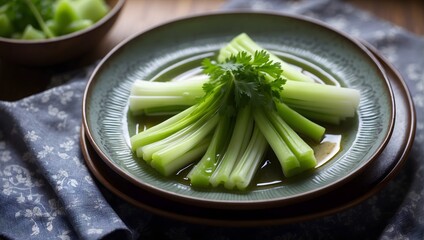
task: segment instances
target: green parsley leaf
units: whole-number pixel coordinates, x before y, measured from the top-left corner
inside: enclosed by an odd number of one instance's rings
[[[205,98],[216,93],[217,100],[222,102],[221,106],[219,111],[229,114],[234,113],[236,109],[240,109],[248,104],[263,107],[267,109],[275,109],[275,105],[274,101],[281,101],[281,91],[285,82],[281,77],[282,71],[279,63],[275,63],[269,59],[269,55],[264,51],[256,51],[253,57],[246,52],[240,52],[236,55],[233,55],[219,63],[206,59],[202,63],[203,73],[209,75],[210,79],[203,87],[206,94]]]

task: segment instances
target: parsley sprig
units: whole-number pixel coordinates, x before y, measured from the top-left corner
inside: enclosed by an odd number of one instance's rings
[[[204,99],[208,99],[210,95],[218,94],[223,103],[218,111],[227,114],[236,112],[235,109],[240,109],[249,104],[255,107],[259,106],[268,109],[275,110],[275,101],[282,101],[281,91],[286,80],[281,77],[282,72],[280,63],[271,61],[266,51],[258,51],[252,56],[246,52],[240,52],[236,55],[233,55],[221,63],[206,59],[202,62],[203,72],[209,76],[210,80],[202,86],[205,92]]]

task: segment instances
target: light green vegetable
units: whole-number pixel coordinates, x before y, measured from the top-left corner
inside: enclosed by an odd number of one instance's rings
[[[228,141],[227,134],[230,130],[232,126],[230,117],[225,115],[220,117],[220,119],[213,136],[206,152],[201,159],[192,169],[187,176],[190,180],[192,186],[199,187],[206,187],[210,185],[210,178],[212,174],[215,170],[219,161],[222,159],[222,153],[226,150]]]
[[[5,14],[0,14],[0,37],[3,37],[11,35],[13,32],[13,28],[7,15]]]
[[[80,18],[74,6],[70,0],[59,0],[56,4],[53,21],[55,22],[57,27],[63,31],[66,28],[72,23],[75,21],[80,19]]]
[[[322,122],[334,124],[339,124],[342,120],[354,116],[358,105],[360,96],[358,91],[354,89],[316,83],[293,81],[286,81],[282,95],[282,102],[276,102],[277,109],[283,118],[290,124],[300,120],[309,126],[304,129],[303,124],[299,124],[303,128],[292,127],[315,140],[320,140],[325,129],[303,117],[307,117]],[[134,93],[130,96],[130,106],[132,111],[137,112],[142,112],[152,108],[172,106],[192,106],[204,93],[201,86],[208,80],[202,75],[180,83],[170,82],[160,82],[138,81],[134,84],[133,89]],[[180,88],[176,87],[180,84]],[[295,118],[290,120],[289,118]]]
[[[130,110],[135,114],[147,109],[158,108],[166,106],[191,106],[205,94],[202,88],[203,84],[208,81],[208,77],[204,75],[199,77],[193,77],[184,81],[176,82],[158,82],[144,81],[140,80],[135,82],[132,87],[130,98]]]
[[[45,21],[43,18],[43,17],[39,11],[34,3],[30,0],[24,0],[27,5],[31,11],[33,15],[37,21],[41,29],[48,38],[50,38],[54,37],[54,35],[50,30],[45,23]],[[26,34],[22,35],[25,36],[25,35]]]
[[[92,22],[96,22],[98,21],[106,15],[109,10],[109,8],[107,4],[106,4],[104,0],[75,0],[75,7],[80,17],[83,19],[91,20]]]
[[[0,0],[0,37],[13,38],[24,38],[27,40],[35,39],[51,38],[67,34],[85,29],[91,26],[105,16],[110,9],[104,0]],[[40,32],[45,36],[42,38]],[[29,25],[33,28],[28,28]]]
[[[310,138],[316,142],[320,142],[325,132],[325,128],[319,125],[300,114],[292,109],[283,102],[276,103],[277,112],[280,116],[290,127],[298,133]],[[323,121],[326,122],[328,121]]]
[[[79,19],[72,22],[64,28],[62,33],[65,34],[67,34],[75,32],[89,28],[90,26],[94,24],[92,20],[86,19]]]
[[[314,154],[314,152],[310,146],[286,123],[283,119],[281,119],[277,112],[269,111],[265,113],[267,117],[272,124],[275,129],[279,134],[292,152],[298,160],[300,165],[300,171],[311,169],[317,164]],[[292,175],[291,173],[287,175]]]
[[[232,133],[228,147],[214,172],[212,174],[210,179],[210,183],[215,187],[221,184],[225,184],[226,187],[230,189],[234,187],[234,183],[229,181],[229,178],[232,171],[237,162],[245,151],[252,133],[253,126],[253,119],[251,115],[251,110],[250,106],[246,106],[239,110],[236,117],[234,129],[233,128]]]
[[[257,109],[257,111],[254,115],[254,117],[256,124],[264,136],[274,152],[278,159],[282,167],[283,172],[286,177],[290,177],[295,175],[302,171],[301,166],[297,158],[287,145],[283,138],[277,131],[271,122],[266,116],[265,112],[261,109]]]
[[[41,31],[34,28],[30,25],[28,25],[25,29],[22,36],[22,39],[29,40],[39,40],[44,39],[46,38],[45,34]]]
[[[260,165],[268,147],[268,144],[265,138],[257,126],[256,125],[253,132],[252,137],[246,149],[238,162],[232,171],[230,176],[226,185],[231,187],[234,186],[239,189],[242,190],[246,189],[252,181],[254,176]]]
[[[256,43],[246,34],[242,33],[236,37],[227,45],[220,50],[218,57],[218,61],[222,61],[230,56],[238,53],[244,51],[252,55],[256,52],[261,51],[265,51],[269,56],[270,60],[280,64],[283,70],[282,74],[287,80],[291,80],[307,82],[314,82],[314,80],[308,76],[299,71],[276,56],[260,46]]]

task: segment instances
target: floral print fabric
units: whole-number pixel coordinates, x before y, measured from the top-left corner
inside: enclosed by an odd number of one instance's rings
[[[186,223],[164,218],[134,207],[110,193],[94,180],[85,166],[79,147],[79,133],[81,122],[81,99],[90,69],[86,69],[77,74],[62,76],[52,81],[59,86],[34,96],[15,102],[0,102],[0,237],[14,239],[99,239],[103,238],[122,239],[266,239],[274,240],[291,239],[424,239],[424,165],[423,158],[424,126],[422,122],[424,110],[424,38],[382,21],[341,1],[321,0],[230,0],[225,9],[244,9],[269,10],[300,14],[321,20],[349,34],[372,44],[399,70],[409,86],[417,110],[417,131],[414,145],[407,163],[398,176],[394,179],[379,193],[357,206],[334,215],[302,223],[266,227],[234,228],[207,226]]]
[[[121,231],[124,235],[128,233],[125,226],[106,201],[98,190],[83,161],[79,146],[79,136],[81,121],[81,110],[82,96],[86,79],[85,74],[80,80],[16,102],[0,102],[0,209],[0,233],[5,237],[13,239],[98,239],[112,232]]]

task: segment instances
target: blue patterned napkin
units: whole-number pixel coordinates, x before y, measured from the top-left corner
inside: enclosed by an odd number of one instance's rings
[[[420,148],[424,141],[423,125],[421,121],[424,111],[424,38],[382,21],[341,1],[321,0],[293,0],[289,1],[275,0],[231,0],[224,8],[231,9],[271,10],[299,14],[321,20],[337,28],[372,44],[400,70],[410,88],[416,107],[418,120],[416,140],[409,159],[403,170],[386,188],[370,199],[355,207],[335,215],[297,224],[278,226],[235,229],[188,224],[156,216],[127,204],[96,183],[85,166],[79,147],[79,134],[81,122],[81,106],[82,96],[91,68],[52,78],[52,88],[42,93],[14,102],[0,102],[0,237],[10,239],[229,239],[424,239],[424,166],[423,157],[424,149]]]
[[[81,116],[82,94],[86,85],[87,76],[84,70],[82,75],[72,75],[73,81],[65,85],[48,90],[40,94],[15,102],[0,102],[0,213],[0,235],[12,239],[97,239],[110,234],[121,235],[126,238],[130,233],[125,225],[106,201],[98,189],[84,164],[79,145],[79,134],[81,123]]]

